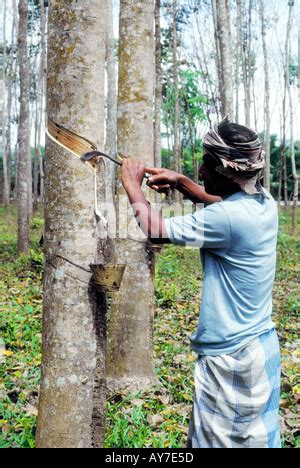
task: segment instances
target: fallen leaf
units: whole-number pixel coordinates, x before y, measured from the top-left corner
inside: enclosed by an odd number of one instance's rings
[[[168,405],[170,401],[170,397],[167,395],[161,395],[157,398],[161,401],[162,404],[167,405]]]
[[[136,399],[132,400],[132,403],[134,406],[141,407],[144,405],[144,400],[139,399]]]
[[[187,361],[190,362],[195,362],[197,358],[197,355],[195,354],[189,354],[187,358]]]
[[[32,405],[31,404],[27,404],[24,409],[25,409],[26,414],[29,416],[38,416],[38,409]]]
[[[161,424],[164,420],[163,416],[159,414],[156,415],[152,415],[148,414],[147,416],[147,420],[150,426],[155,427]]]
[[[300,384],[296,385],[293,389],[293,393],[298,396],[300,396]]]

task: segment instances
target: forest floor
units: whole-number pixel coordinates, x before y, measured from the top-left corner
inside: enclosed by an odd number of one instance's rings
[[[141,447],[168,448],[185,447],[193,395],[193,374],[196,357],[190,350],[188,337],[197,326],[202,276],[198,251],[170,246],[164,248],[158,258],[156,270],[156,311],[154,331],[155,364],[160,386],[148,392],[133,395],[117,394],[108,400],[106,447]],[[39,241],[43,227],[41,216],[34,217],[31,224],[31,246],[30,255],[17,257],[16,216],[14,208],[6,212],[0,208],[0,394],[0,448],[11,447],[33,448],[37,413],[38,388],[40,376],[43,255],[39,247]],[[282,379],[281,412],[282,434],[284,446],[292,448],[300,447],[300,423],[299,418],[300,396],[299,374],[300,368],[299,311],[299,261],[300,241],[288,234],[290,218],[281,213],[278,252],[278,263],[274,296],[274,315],[281,344],[283,371]]]

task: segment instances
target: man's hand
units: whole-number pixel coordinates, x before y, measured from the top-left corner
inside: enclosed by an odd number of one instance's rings
[[[131,158],[123,159],[122,166],[121,174],[121,178],[124,188],[127,189],[131,187],[141,187],[146,170],[144,164],[139,161],[135,160]]]
[[[145,167],[141,162],[131,159],[124,159],[122,163],[121,179],[128,196],[129,200],[134,212],[137,221],[144,234],[153,242],[159,244],[166,243],[170,243],[163,219],[161,213],[154,210],[151,205],[146,199],[141,187],[145,173],[147,172]]]
[[[147,173],[153,175],[148,179],[147,184],[150,188],[160,193],[165,193],[172,189],[176,188],[179,181],[180,175],[176,172],[167,169],[161,168],[156,168],[146,167],[145,169]]]

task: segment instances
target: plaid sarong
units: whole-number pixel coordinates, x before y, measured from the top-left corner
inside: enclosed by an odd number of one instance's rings
[[[280,353],[278,339],[274,329],[269,332],[264,334],[233,354],[214,357],[206,356],[200,356],[196,364],[195,377],[195,393],[192,418],[189,433],[188,448],[281,448],[279,417],[280,387]]]

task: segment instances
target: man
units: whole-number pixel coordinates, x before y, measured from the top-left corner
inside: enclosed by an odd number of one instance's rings
[[[204,181],[205,189],[182,175],[163,169],[147,168],[131,159],[124,161],[122,168],[122,180],[140,227],[151,240],[160,239],[180,245],[193,245],[201,248],[201,255],[204,271],[204,278],[199,326],[191,338],[192,349],[199,355],[195,372],[195,393],[192,418],[189,434],[189,447],[200,448],[281,448],[278,416],[280,393],[280,356],[278,340],[271,317],[272,311],[272,294],[276,262],[276,248],[278,227],[277,206],[271,195],[260,186],[260,173],[264,166],[264,161],[261,143],[256,133],[249,129],[232,123],[227,118],[206,135],[203,146],[204,162],[200,172]],[[144,197],[141,186],[145,172],[152,174],[147,184],[158,192],[175,188],[193,201],[209,203],[203,210],[187,216],[165,219],[153,210]]]

